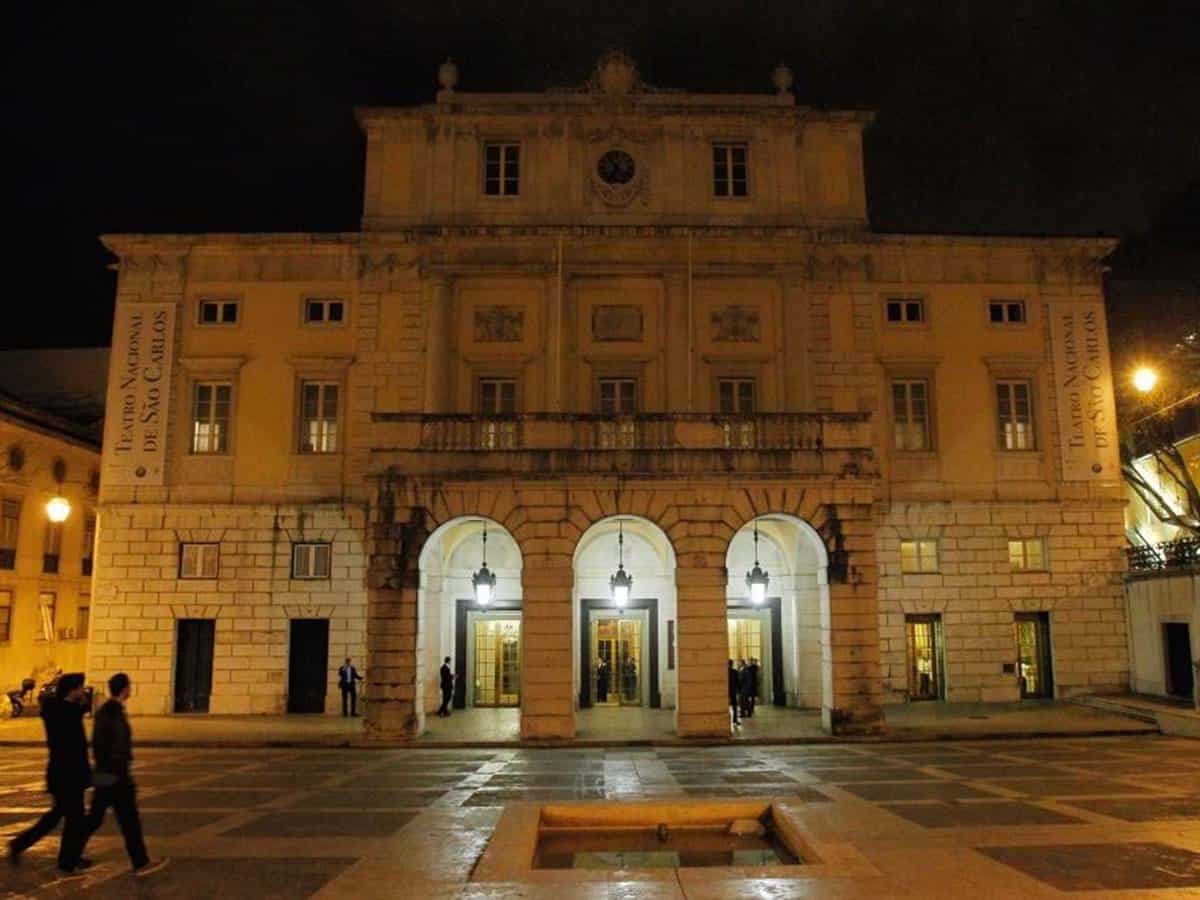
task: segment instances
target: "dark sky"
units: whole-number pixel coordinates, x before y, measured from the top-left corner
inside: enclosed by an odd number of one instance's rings
[[[94,344],[108,341],[114,281],[96,236],[105,232],[354,230],[360,210],[362,142],[352,117],[353,105],[426,103],[434,97],[436,65],[449,54],[460,65],[462,90],[536,89],[581,83],[605,48],[631,51],[650,83],[702,91],[770,91],[770,68],[781,58],[795,68],[800,103],[879,109],[866,143],[871,218],[878,229],[970,233],[1130,234],[1145,228],[1167,194],[1200,177],[1200,3],[923,0],[620,3],[568,0],[549,2],[257,2],[253,0],[174,0],[157,4],[38,1],[6,4],[0,83],[8,290],[3,346]]]

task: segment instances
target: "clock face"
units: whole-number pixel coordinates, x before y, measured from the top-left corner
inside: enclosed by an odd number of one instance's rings
[[[635,161],[630,154],[623,150],[614,149],[607,152],[600,157],[597,164],[597,173],[600,179],[607,184],[614,185],[626,185],[633,179],[636,169]]]

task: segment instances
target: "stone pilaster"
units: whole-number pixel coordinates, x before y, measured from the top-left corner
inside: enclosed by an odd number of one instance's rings
[[[541,557],[527,559],[522,576],[522,639],[521,738],[526,739],[569,739],[575,736],[574,701],[572,685],[572,596],[573,574],[570,557]]]
[[[676,570],[678,665],[676,731],[679,737],[727,737],[730,733],[727,675],[729,647],[726,600],[726,571],[718,554],[690,553]]]
[[[454,287],[451,278],[439,274],[426,276],[423,293],[423,299],[426,309],[426,324],[424,395],[424,411],[429,412],[449,412],[453,407],[452,398],[452,387],[447,378],[447,373],[454,371],[453,335],[453,324],[451,320]]]

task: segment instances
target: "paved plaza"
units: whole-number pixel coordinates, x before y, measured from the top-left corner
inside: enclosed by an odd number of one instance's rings
[[[57,837],[34,847],[17,869],[5,869],[0,897],[192,898],[287,897],[539,898],[896,897],[914,896],[1035,897],[1080,891],[1200,894],[1200,742],[1157,736],[887,744],[555,749],[142,749],[136,766],[150,851],[173,857],[169,868],[149,879],[133,879],[111,819],[89,847],[97,864],[83,880],[56,881],[53,860]],[[521,882],[480,881],[478,864],[506,805],[550,802],[739,797],[777,797],[801,825],[818,858],[787,879],[756,878],[753,869],[693,869],[619,872],[537,871]],[[43,811],[43,751],[8,747],[0,767],[0,827],[11,833]]]

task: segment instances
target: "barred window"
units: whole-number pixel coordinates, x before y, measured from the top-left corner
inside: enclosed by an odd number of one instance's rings
[[[183,542],[180,546],[179,578],[184,579],[214,579],[218,577],[219,569],[219,544],[211,542]]]
[[[330,577],[331,559],[331,545],[326,542],[305,542],[293,544],[292,561],[292,579],[324,579]]]

